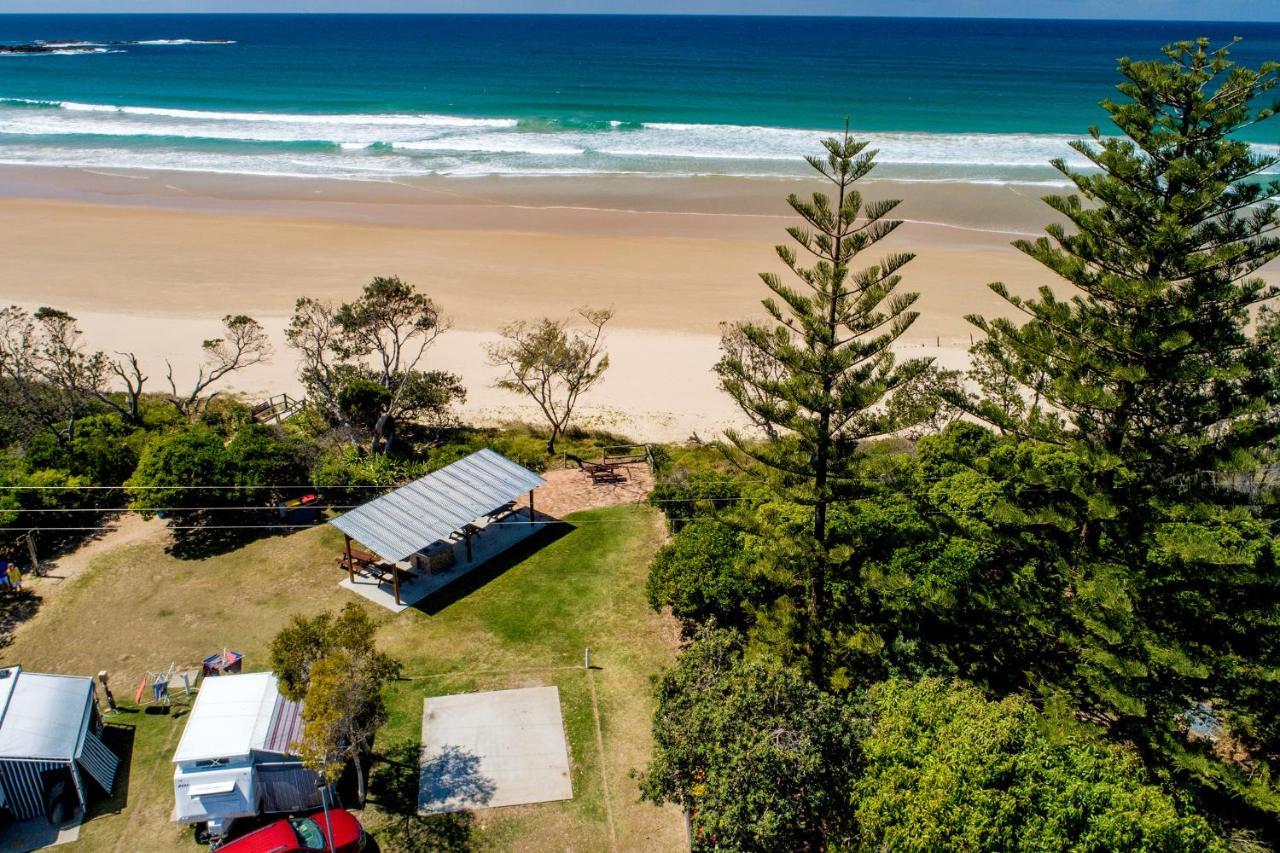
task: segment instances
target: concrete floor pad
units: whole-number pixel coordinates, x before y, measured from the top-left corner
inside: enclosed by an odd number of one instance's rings
[[[423,815],[483,808],[571,799],[573,794],[558,689],[552,686],[433,697],[425,700],[422,734],[422,763],[418,812]]]

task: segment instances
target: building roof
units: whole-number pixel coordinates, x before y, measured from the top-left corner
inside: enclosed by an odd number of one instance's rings
[[[398,562],[438,541],[448,539],[453,532],[546,482],[540,476],[491,450],[483,449],[340,516],[330,523],[389,562]]]
[[[71,761],[79,754],[90,719],[93,693],[92,678],[27,672],[16,666],[0,670],[0,759],[44,759],[56,761]]]
[[[286,752],[300,733],[300,705],[283,699],[279,693],[275,674],[265,672],[209,677],[203,680],[173,759],[174,764],[222,758],[247,757],[252,751]]]

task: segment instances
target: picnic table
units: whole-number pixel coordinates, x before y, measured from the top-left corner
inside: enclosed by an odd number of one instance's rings
[[[627,463],[606,461],[596,462],[588,461],[572,454],[566,454],[566,459],[576,464],[591,480],[593,485],[605,485],[625,482],[628,478]]]
[[[339,566],[345,570],[366,569],[382,561],[378,556],[367,550],[353,545],[336,558]],[[351,566],[347,563],[348,553],[351,560]]]

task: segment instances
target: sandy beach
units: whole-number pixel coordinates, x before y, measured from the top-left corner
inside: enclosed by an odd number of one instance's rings
[[[165,360],[193,366],[201,340],[216,332],[220,316],[246,312],[269,328],[278,343],[272,363],[238,375],[234,388],[249,395],[298,390],[292,355],[283,345],[282,330],[298,296],[348,300],[374,275],[398,275],[425,291],[443,307],[453,326],[428,355],[428,366],[457,371],[469,389],[464,417],[481,423],[534,416],[518,397],[495,389],[482,350],[501,324],[518,318],[565,315],[578,305],[613,306],[617,314],[607,337],[613,365],[602,384],[583,400],[583,424],[607,427],[644,440],[680,440],[695,433],[706,439],[737,419],[711,374],[720,322],[756,315],[764,290],[756,274],[781,267],[772,250],[791,221],[784,197],[818,185],[784,180],[713,178],[438,178],[390,183],[251,178],[193,173],[116,172],[0,168],[0,299],[25,306],[52,305],[77,315],[93,348],[137,351],[155,387],[164,382]],[[901,197],[903,225],[884,248],[918,253],[905,270],[904,288],[920,291],[920,318],[902,344],[903,354],[936,356],[947,365],[962,365],[972,336],[966,313],[1000,314],[1006,307],[985,286],[998,279],[1022,293],[1053,280],[1009,245],[1018,236],[1036,234],[1052,213],[1037,199],[1047,188],[966,184],[908,184],[870,181],[863,186],[866,198]]]

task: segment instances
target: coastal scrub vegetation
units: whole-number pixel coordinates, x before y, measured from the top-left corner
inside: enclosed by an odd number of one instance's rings
[[[135,353],[108,354],[91,348],[73,315],[47,306],[33,312],[14,306],[0,310],[0,442],[8,451],[0,461],[0,525],[14,533],[0,548],[6,558],[29,561],[24,532],[35,530],[44,557],[71,547],[97,532],[106,515],[128,509],[148,515],[161,514],[172,523],[175,553],[192,556],[239,547],[245,540],[290,530],[278,505],[314,493],[319,507],[341,510],[487,446],[539,471],[547,466],[547,440],[524,425],[483,429],[460,424],[454,411],[467,397],[460,376],[428,366],[430,347],[450,325],[437,303],[399,277],[375,277],[349,302],[333,304],[303,296],[283,333],[288,353],[295,356],[306,404],[280,419],[224,390],[233,376],[277,357],[266,329],[250,316],[223,317],[221,335],[201,343],[198,362],[183,370],[166,361],[167,391],[150,388],[145,367]],[[608,365],[599,333],[611,312],[586,312],[596,331],[584,352],[577,333],[552,323],[561,333],[557,352],[542,351],[543,360],[555,359],[555,389],[569,388],[567,402],[547,401],[557,414],[549,445],[566,438],[576,452],[620,442],[616,437],[576,431],[571,421],[577,401]]]
[[[1279,316],[1266,305],[1278,294],[1257,272],[1280,255],[1280,183],[1264,178],[1279,162],[1237,139],[1237,130],[1271,118],[1279,64],[1244,69],[1203,40],[1168,45],[1159,61],[1120,61],[1120,97],[1102,102],[1115,127],[1073,144],[1090,169],[1054,162],[1074,191],[1044,200],[1065,222],[1016,245],[1059,281],[1029,297],[993,283],[1017,319],[969,317],[979,332],[970,372],[958,376],[921,363],[894,364],[887,345],[912,321],[911,296],[895,290],[906,255],[855,270],[854,255],[897,227],[891,201],[866,204],[848,185],[873,169],[875,153],[843,136],[810,161],[835,192],[790,203],[803,222],[787,231],[815,266],[800,265],[795,248],[778,249],[798,285],[765,275],[771,325],[727,325],[719,374],[723,388],[761,430],[756,436],[732,435],[718,456],[670,457],[656,505],[668,507],[673,538],[651,563],[650,600],[682,620],[687,646],[658,687],[654,755],[642,779],[646,797],[685,808],[696,849],[1219,849],[1280,844],[1280,697],[1280,569],[1273,529],[1276,502],[1262,475],[1275,464],[1280,421]]]

